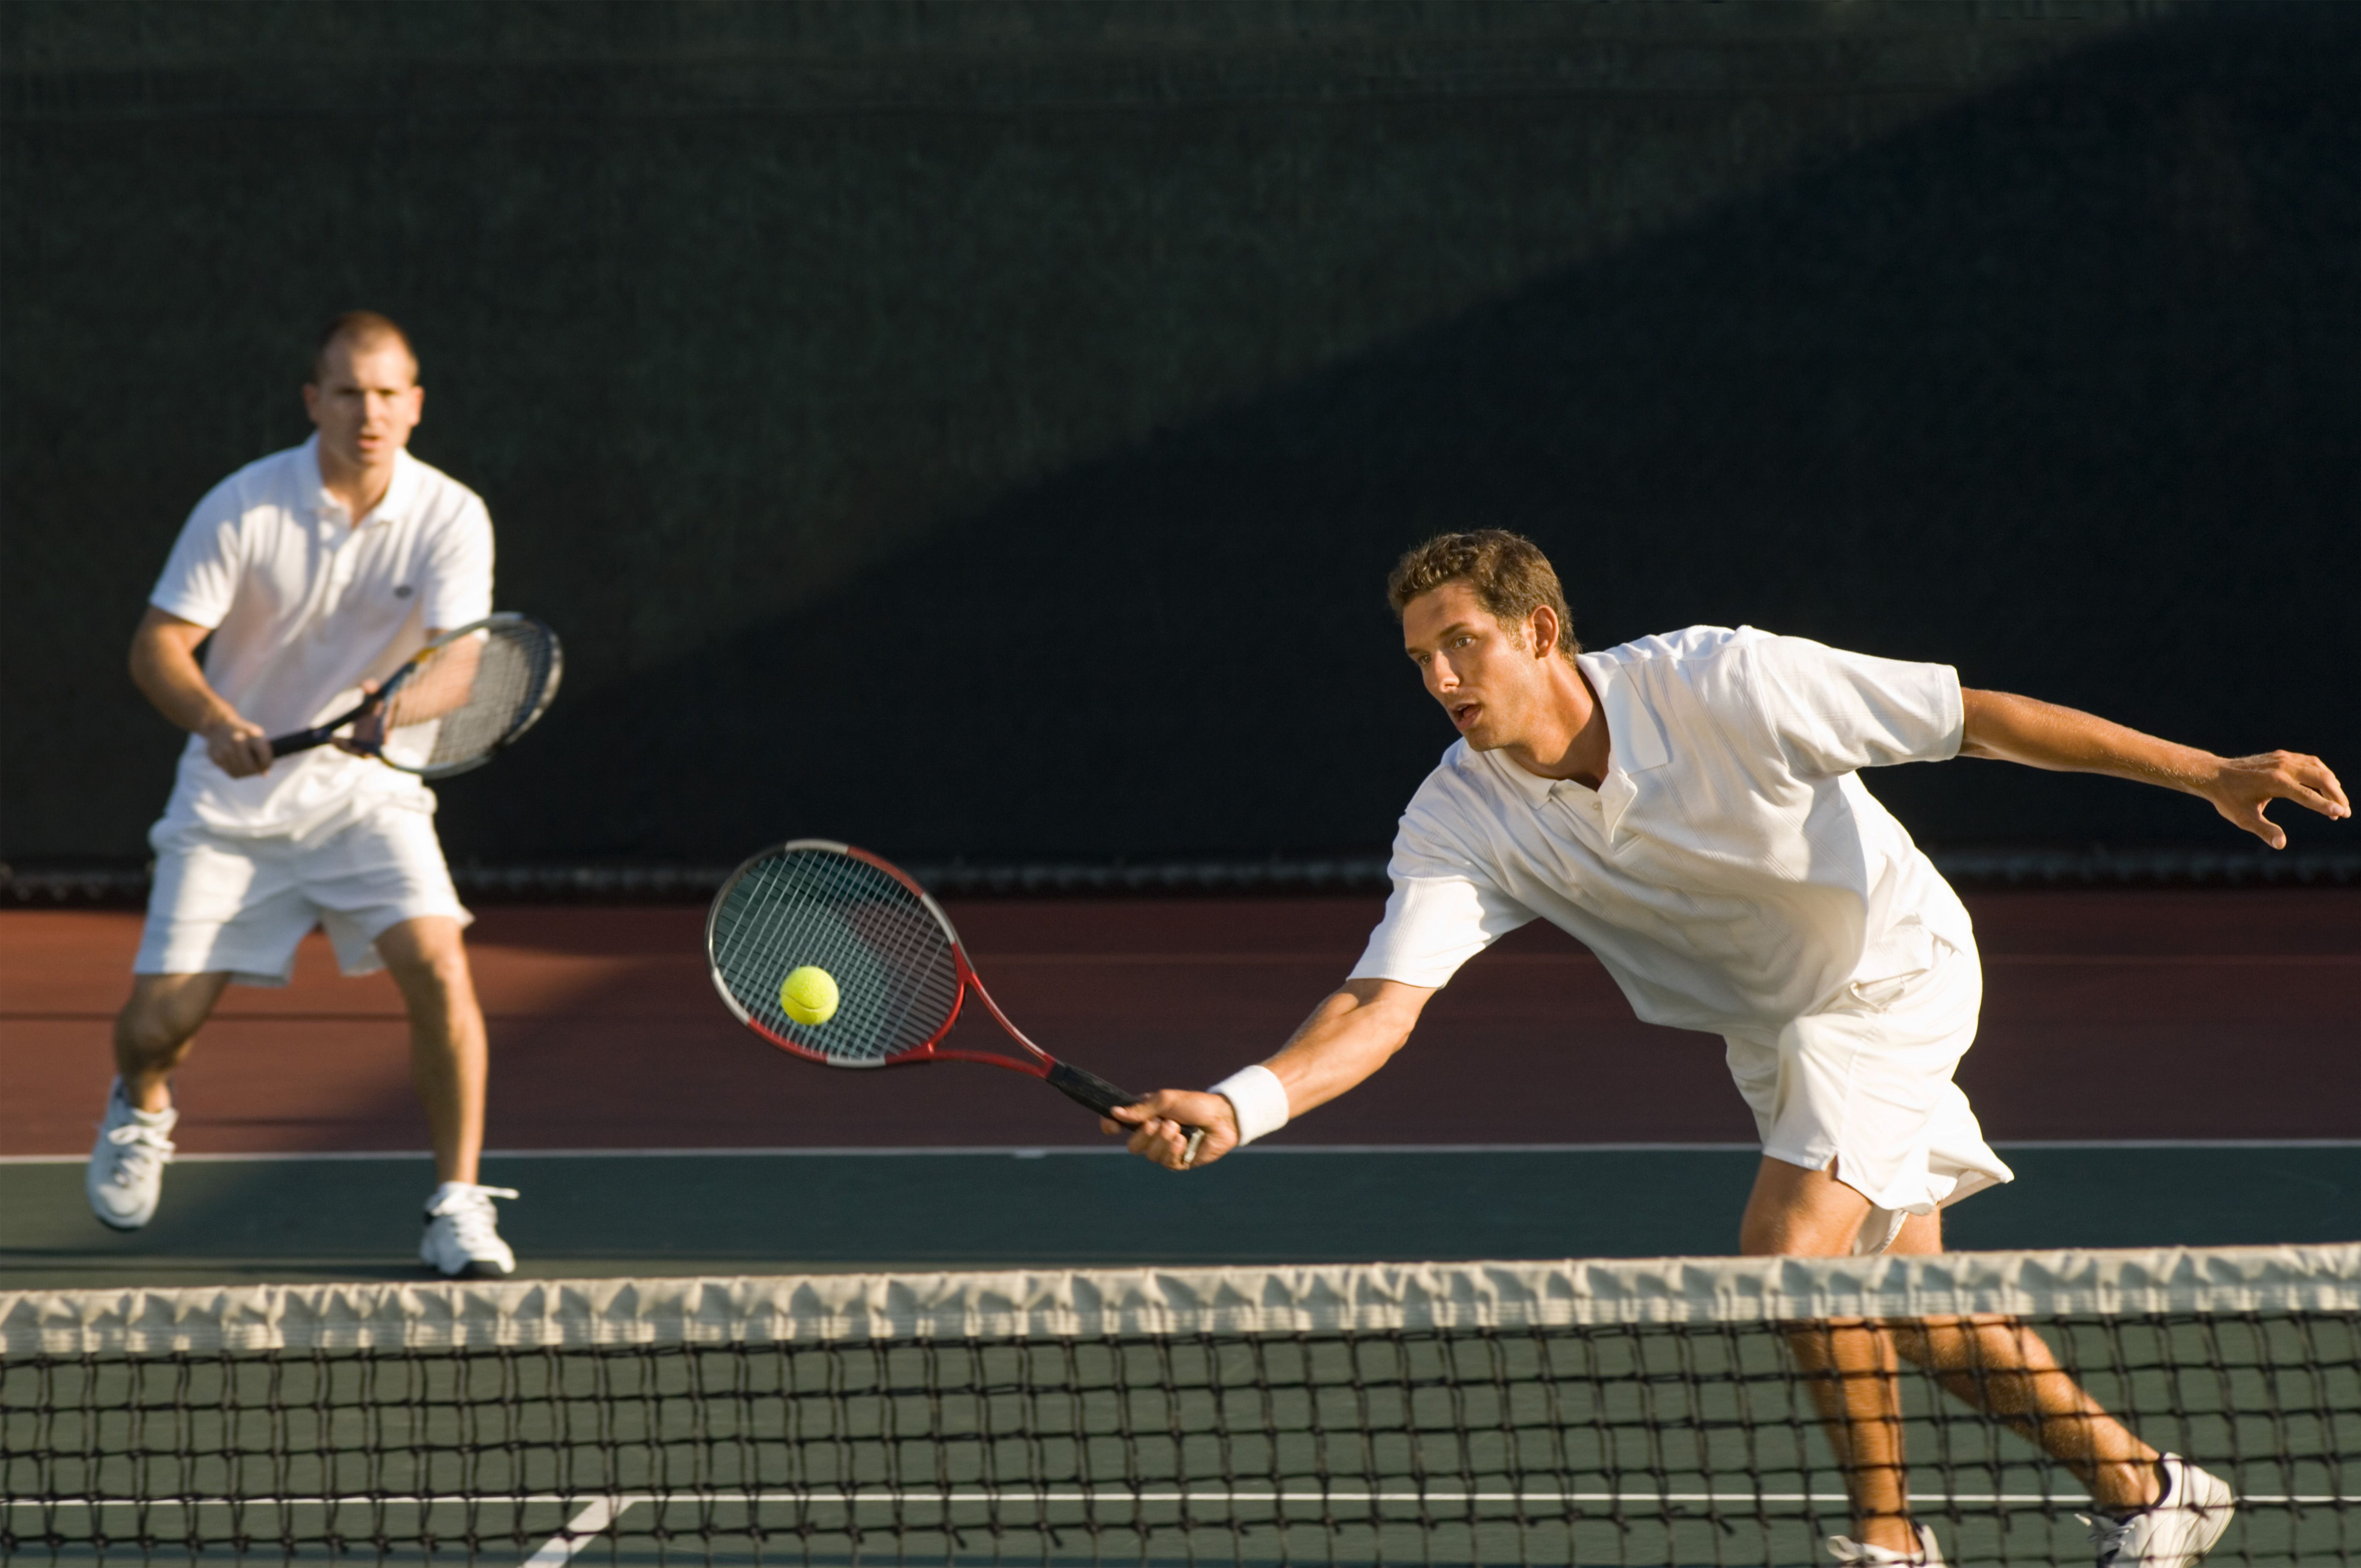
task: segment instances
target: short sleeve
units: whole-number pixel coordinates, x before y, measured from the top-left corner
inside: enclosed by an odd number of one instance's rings
[[[1348,978],[1389,980],[1433,989],[1445,985],[1460,967],[1493,942],[1534,919],[1532,912],[1500,891],[1466,857],[1457,854],[1421,822],[1416,802],[1398,834],[1389,871],[1392,885],[1384,915]]]
[[[1832,776],[1868,767],[1955,758],[1963,740],[1964,712],[1958,673],[1949,665],[1895,661],[1837,650],[1801,637],[1767,637],[1750,648],[1752,693],[1763,718],[1797,772]]]
[[[205,495],[186,521],[149,597],[149,604],[186,621],[209,629],[217,628],[227,616],[235,598],[243,564],[243,543],[236,495],[226,483]]]
[[[422,625],[445,631],[480,620],[492,614],[494,547],[490,520],[482,500],[470,492],[435,532],[427,550],[421,590]]]

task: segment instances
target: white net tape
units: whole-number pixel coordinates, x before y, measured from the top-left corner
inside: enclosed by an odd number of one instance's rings
[[[1568,1325],[1773,1322],[1834,1317],[1907,1318],[1977,1312],[2048,1318],[2156,1314],[2361,1311],[2361,1243],[2343,1245],[2030,1252],[1858,1259],[1719,1258],[903,1274],[0,1292],[0,1355],[151,1354],[222,1350],[565,1346],[1026,1337],[1078,1338],[1546,1327]]]

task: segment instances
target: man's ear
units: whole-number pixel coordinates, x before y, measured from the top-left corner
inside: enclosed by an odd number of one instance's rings
[[[1554,654],[1560,630],[1556,614],[1548,605],[1536,606],[1527,621],[1526,629],[1532,644],[1532,651],[1538,659]]]

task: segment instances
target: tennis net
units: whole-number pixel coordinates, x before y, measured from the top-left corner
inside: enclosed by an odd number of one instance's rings
[[[1823,1536],[1852,1532],[1845,1486],[1794,1350],[1795,1325],[2002,1313],[2038,1334],[2092,1395],[2152,1445],[2188,1455],[2235,1488],[2239,1508],[2212,1562],[2317,1565],[2361,1561],[2361,1245],[1830,1260],[1697,1259],[0,1293],[0,1543],[11,1560],[454,1560],[506,1562],[1062,1563],[1797,1563],[1825,1562]],[[1905,1365],[1899,1409],[1912,1508],[1953,1564],[2089,1563],[2082,1486],[2024,1438]]]

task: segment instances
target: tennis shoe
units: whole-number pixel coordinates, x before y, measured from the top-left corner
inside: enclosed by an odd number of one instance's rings
[[[2078,1515],[2090,1528],[2098,1568],[2186,1568],[2202,1561],[2224,1532],[2235,1510],[2235,1499],[2226,1483],[2169,1453],[2158,1459],[2166,1490],[2155,1505],[2125,1515]]]
[[[445,1182],[430,1197],[425,1211],[421,1258],[447,1278],[500,1278],[511,1274],[516,1264],[512,1251],[498,1234],[494,1198],[517,1199],[516,1190],[457,1182]]]
[[[1828,1538],[1826,1545],[1841,1568],[1947,1568],[1930,1528],[1914,1524],[1919,1550],[1909,1554],[1855,1541],[1840,1535]]]
[[[93,1213],[104,1224],[123,1232],[141,1228],[151,1220],[159,1203],[163,1168],[176,1151],[170,1135],[178,1120],[175,1108],[150,1113],[131,1107],[119,1077],[114,1081],[86,1174],[86,1193]]]

